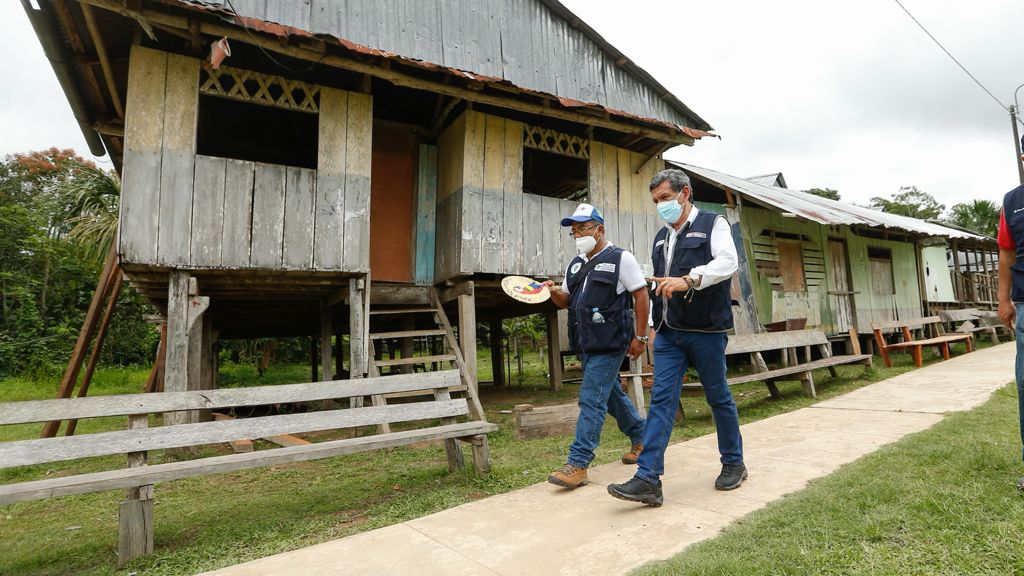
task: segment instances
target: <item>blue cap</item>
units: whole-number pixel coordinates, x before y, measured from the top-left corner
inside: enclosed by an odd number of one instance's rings
[[[585,203],[581,203],[572,215],[561,219],[560,225],[564,227],[570,226],[574,223],[585,222],[593,220],[601,224],[605,224],[603,218],[598,210],[594,206]]]

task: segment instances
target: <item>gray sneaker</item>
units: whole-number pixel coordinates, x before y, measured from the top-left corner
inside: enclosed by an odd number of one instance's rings
[[[722,470],[715,483],[716,490],[732,490],[738,488],[748,476],[748,472],[743,463],[738,464],[723,464]]]
[[[1017,482],[1017,486],[1018,490],[1020,490],[1024,491],[1024,477],[1021,477]]]

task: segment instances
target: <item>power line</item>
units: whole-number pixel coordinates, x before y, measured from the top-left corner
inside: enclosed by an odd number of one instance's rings
[[[900,0],[894,0],[899,7],[922,29],[948,57],[985,92],[1005,111],[1009,112],[1009,107],[1005,105],[989,90],[955,57],[941,44],[933,34],[931,34],[925,26],[913,16],[909,10],[902,4]]]

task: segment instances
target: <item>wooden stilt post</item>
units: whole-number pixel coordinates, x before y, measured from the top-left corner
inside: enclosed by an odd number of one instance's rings
[[[167,323],[163,322],[160,326],[160,337],[156,357],[149,378],[148,378],[143,391],[149,393],[163,391],[163,368],[166,356]]]
[[[318,340],[314,337],[310,337],[309,340],[310,367],[311,371],[311,382],[315,382],[319,381],[319,369]]]
[[[642,356],[636,359],[630,360],[630,369],[631,375],[629,383],[629,395],[630,399],[634,404],[640,416],[646,419],[646,414],[645,399],[643,391],[642,378],[643,365]]]
[[[349,292],[350,336],[350,378],[354,379],[366,377],[368,368],[368,320],[367,316],[368,302],[368,277],[351,279]],[[362,407],[362,398],[352,398],[350,402],[351,407]]]
[[[210,301],[209,297],[199,296],[197,282],[191,277],[189,285],[187,332],[188,351],[187,356],[187,390],[204,390],[204,367],[206,360],[207,347],[204,341],[204,333],[209,339],[208,315],[206,314]],[[188,422],[198,422],[208,420],[212,417],[210,411],[193,410],[188,413]]]
[[[562,372],[560,336],[560,326],[557,313],[552,312],[546,316],[547,326],[548,359],[549,375],[550,390],[560,390],[562,384],[563,376]]]
[[[400,339],[399,345],[400,357],[405,358],[413,357],[414,352],[414,339],[407,337]],[[402,329],[408,331],[415,329],[415,320],[411,315],[403,320],[402,325]],[[406,374],[413,373],[415,366],[411,364],[399,366],[400,372]]]
[[[171,271],[169,277],[167,312],[167,338],[164,386],[165,392],[187,392],[188,378],[188,329],[189,307],[189,276],[187,272],[179,271]],[[170,412],[165,414],[165,424],[170,425],[186,423],[187,414],[180,412]]]
[[[474,292],[470,290],[469,294],[458,295],[459,327],[459,342],[467,372],[474,383],[478,381],[477,375],[476,340],[476,317]]]
[[[498,387],[505,385],[505,371],[503,353],[503,327],[501,319],[490,320],[490,338],[491,360],[492,370],[494,385]]]
[[[320,339],[319,339],[322,373],[323,374],[322,381],[329,381],[334,379],[333,353],[332,338],[333,330],[332,323],[331,310],[329,305],[326,300],[322,300],[320,306]]]

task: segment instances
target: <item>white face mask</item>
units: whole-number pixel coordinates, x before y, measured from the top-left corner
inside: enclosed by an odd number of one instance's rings
[[[595,248],[597,244],[596,238],[592,236],[583,236],[575,239],[576,248],[579,255],[583,255],[587,254]]]

